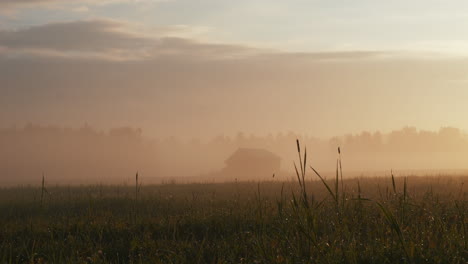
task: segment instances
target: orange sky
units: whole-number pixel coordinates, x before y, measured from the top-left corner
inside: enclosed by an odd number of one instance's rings
[[[262,135],[291,131],[324,137],[365,130],[385,132],[408,125],[434,130],[442,126],[452,126],[467,130],[468,94],[467,83],[468,57],[463,49],[465,45],[463,25],[468,22],[460,7],[463,3],[440,6],[438,1],[426,1],[426,6],[400,1],[378,5],[372,1],[358,1],[355,6],[331,4],[327,1],[292,1],[287,4],[277,1],[201,1],[196,4],[184,0],[162,1],[92,1],[17,0],[0,2],[0,127],[21,126],[29,122],[77,127],[87,123],[102,129],[126,125],[143,128],[147,137],[209,137],[221,134],[234,135],[240,131]]]

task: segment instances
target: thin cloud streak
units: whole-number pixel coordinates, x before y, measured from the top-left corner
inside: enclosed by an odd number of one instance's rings
[[[94,58],[99,57],[113,59],[129,60],[155,58],[162,56],[195,56],[209,59],[210,58],[236,57],[246,55],[256,50],[238,45],[202,43],[194,40],[176,36],[181,34],[180,26],[160,28],[154,30],[153,34],[146,32],[135,32],[130,23],[112,20],[90,20],[70,22],[53,23],[16,30],[0,30],[0,54],[17,56],[21,54],[67,57],[87,57]],[[185,27],[183,30],[188,31]]]
[[[3,15],[14,17],[18,14],[25,10],[29,10],[48,9],[68,11],[79,13],[88,13],[94,7],[99,7],[111,5],[116,4],[130,4],[134,5],[153,4],[157,4],[161,2],[167,2],[173,0],[0,0],[0,16]]]
[[[116,3],[154,3],[161,2],[169,0],[2,0],[0,3],[0,7],[11,8],[39,7],[50,7],[69,4],[81,4],[100,5],[104,5]]]

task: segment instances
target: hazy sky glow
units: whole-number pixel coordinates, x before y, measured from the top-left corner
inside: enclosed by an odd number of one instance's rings
[[[213,0],[59,0],[0,0],[0,126],[22,125],[26,122],[79,126],[86,122],[101,128],[125,125],[140,127],[149,135],[164,136],[200,137],[204,135],[233,134],[242,131],[260,134],[290,130],[320,136],[336,135],[364,130],[389,130],[409,125],[425,129],[437,129],[442,126],[453,126],[468,130],[465,114],[468,110],[468,2],[431,0],[403,1],[315,1],[243,0],[235,1]]]

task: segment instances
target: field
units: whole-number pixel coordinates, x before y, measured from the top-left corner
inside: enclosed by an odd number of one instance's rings
[[[321,180],[316,174],[303,175],[299,170],[297,179],[285,182],[278,181],[183,184],[174,184],[127,186],[33,187],[3,188],[0,194],[0,263],[468,263],[466,219],[467,199],[463,184],[468,177],[397,177],[374,178]]]

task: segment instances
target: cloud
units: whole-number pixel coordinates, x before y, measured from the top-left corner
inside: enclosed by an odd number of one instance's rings
[[[115,3],[154,3],[164,1],[162,0],[2,0],[0,3],[0,7],[9,8],[37,7],[46,6],[56,6],[70,4],[82,4],[103,5]]]
[[[53,23],[16,30],[0,30],[0,53],[9,56],[52,56],[81,58],[98,57],[116,60],[130,60],[147,59],[165,56],[176,56],[213,58],[232,57],[244,55],[255,50],[250,48],[234,45],[202,43],[189,38],[180,37],[191,30],[182,26],[152,28],[147,30],[137,30],[135,26],[130,23],[112,20],[90,20],[88,21],[80,21],[57,23]]]
[[[102,20],[96,21],[84,21],[61,23],[56,23],[37,26],[19,30],[6,30],[0,31],[0,45],[7,49],[7,53],[16,55],[33,54],[43,55],[82,56],[93,54],[112,55],[109,53],[114,53],[120,51],[144,48],[150,44],[150,39],[141,37],[120,31],[121,25],[115,22]]]
[[[0,30],[0,54],[4,57],[55,57],[81,59],[97,59],[126,61],[145,60],[170,57],[187,60],[194,59],[201,60],[236,59],[251,57],[255,57],[259,60],[281,60],[285,59],[298,61],[323,60],[350,60],[372,58],[392,54],[388,52],[357,51],[337,52],[292,53],[263,49],[242,45],[218,43],[213,43],[196,39],[198,33],[207,28],[192,27],[184,25],[164,26],[147,28],[141,25],[123,21],[104,19],[91,20],[52,23],[14,30]]]
[[[130,4],[152,4],[161,2],[172,1],[170,0],[0,0],[0,14],[8,15],[12,15],[16,14],[19,10],[29,8],[39,8],[60,9],[69,10],[75,12],[88,12],[91,6],[103,6],[113,4],[125,3]]]

